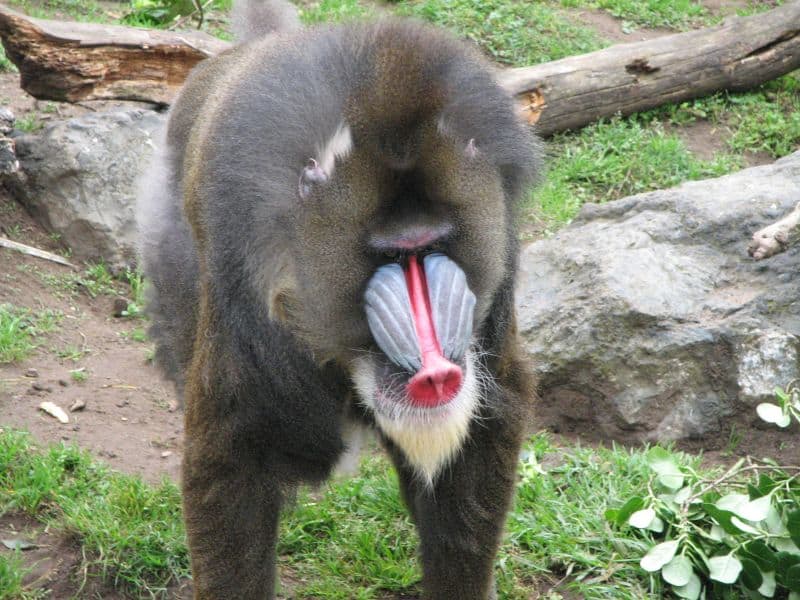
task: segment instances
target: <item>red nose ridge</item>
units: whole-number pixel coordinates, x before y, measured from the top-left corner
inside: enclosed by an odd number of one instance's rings
[[[449,402],[459,391],[462,381],[462,369],[445,358],[442,353],[440,344],[435,331],[424,270],[419,263],[416,256],[412,255],[405,270],[406,280],[416,332],[422,356],[422,368],[409,380],[406,391],[412,403],[419,406],[430,408]]]

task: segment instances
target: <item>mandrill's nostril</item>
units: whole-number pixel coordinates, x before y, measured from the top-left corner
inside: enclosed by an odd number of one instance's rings
[[[460,367],[440,356],[432,360],[409,380],[407,387],[407,391],[410,401],[418,406],[433,407],[449,402],[458,392],[461,387],[462,379],[462,371]]]

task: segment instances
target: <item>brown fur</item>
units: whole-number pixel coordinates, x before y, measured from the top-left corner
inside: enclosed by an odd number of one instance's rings
[[[400,473],[403,495],[420,530],[425,598],[440,600],[491,598],[493,591],[492,565],[513,491],[516,462],[532,392],[513,324],[513,288],[516,265],[515,203],[536,169],[538,154],[534,139],[514,117],[512,102],[493,81],[491,69],[475,52],[445,34],[417,24],[388,20],[379,24],[339,26],[255,40],[203,63],[192,75],[172,110],[167,137],[167,180],[156,180],[154,197],[179,215],[174,226],[164,223],[144,246],[145,271],[155,283],[151,308],[160,362],[181,388],[185,381],[186,437],[183,479],[185,514],[197,599],[273,598],[278,515],[287,495],[299,482],[322,482],[342,452],[344,422],[357,414],[368,426],[376,423],[363,398],[353,405],[353,362],[364,356],[383,364],[364,317],[363,292],[372,273],[389,259],[370,244],[418,226],[449,233],[435,245],[463,269],[476,300],[474,344],[482,371],[492,382],[481,386],[481,405],[463,446],[429,484],[419,481],[401,447],[382,437]],[[308,162],[344,123],[352,136],[352,149],[301,199],[297,180]]]

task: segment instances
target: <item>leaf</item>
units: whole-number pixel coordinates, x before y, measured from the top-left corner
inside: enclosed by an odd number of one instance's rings
[[[757,406],[756,411],[759,417],[766,422],[775,424],[782,428],[788,427],[791,423],[791,418],[788,413],[784,413],[783,409],[779,406],[769,403],[762,403]]]
[[[652,531],[656,533],[660,533],[664,531],[665,527],[664,521],[657,516],[656,516],[647,528],[647,530]]]
[[[776,575],[778,583],[788,587],[788,584],[786,580],[790,570],[796,566],[800,565],[800,555],[790,553],[790,552],[781,551],[776,554],[777,562]]]
[[[698,576],[693,572],[689,581],[686,585],[673,588],[673,592],[680,598],[691,600],[697,600],[700,596],[702,589],[702,585]]]
[[[677,587],[684,586],[688,584],[694,571],[691,561],[685,555],[677,555],[662,568],[662,576],[667,583]]]
[[[713,557],[709,559],[709,577],[714,580],[727,584],[731,584],[736,581],[742,569],[742,565],[740,561],[731,554]]]
[[[800,555],[800,549],[793,543],[791,539],[783,537],[772,539],[772,545],[780,552],[784,552],[795,555]]]
[[[674,502],[680,505],[687,501],[691,497],[693,489],[692,486],[685,486],[676,493],[674,498]]]
[[[652,447],[647,454],[647,460],[648,464],[658,476],[658,481],[666,488],[674,491],[680,489],[683,485],[684,477],[673,455],[664,449],[659,447]]]
[[[763,582],[757,591],[763,596],[769,598],[773,597],[777,586],[774,572],[762,572]]]
[[[723,541],[725,533],[723,529],[718,524],[714,523],[708,533],[708,535],[712,540],[717,541]]]
[[[651,525],[656,516],[654,509],[650,508],[639,510],[632,514],[628,520],[629,525],[641,529],[646,529]]]
[[[747,502],[739,506],[733,510],[734,513],[746,520],[755,522],[759,522],[763,520],[767,517],[771,504],[771,496],[767,495]]]
[[[731,519],[731,523],[737,527],[740,531],[751,534],[756,535],[762,533],[757,529],[746,523],[737,517],[732,515]]]
[[[633,513],[641,509],[645,503],[643,497],[636,496],[631,498],[621,507],[617,510],[614,522],[618,525],[624,525]]]
[[[732,535],[736,535],[740,534],[739,528],[734,525],[731,520],[734,516],[732,512],[720,509],[715,505],[708,503],[703,503],[702,507],[706,512],[710,516],[714,519],[725,532]]]
[[[649,572],[657,572],[665,565],[672,560],[678,548],[678,542],[675,540],[670,540],[656,545],[650,549],[647,553],[640,561],[640,567]]]
[[[717,508],[735,513],[739,507],[749,502],[750,501],[749,496],[739,493],[730,493],[718,499],[714,504]]]
[[[11,550],[18,550],[22,551],[36,548],[39,546],[36,544],[25,540],[19,539],[4,539],[0,540],[5,547]]]
[[[752,559],[744,557],[740,559],[742,564],[742,576],[741,574],[742,583],[749,589],[756,590],[763,584],[763,577],[757,563]]]
[[[791,539],[796,546],[800,547],[800,510],[794,510],[788,513],[786,525]]]
[[[778,483],[767,474],[765,473],[760,473],[758,478],[758,482],[756,487],[759,491],[760,496],[766,495],[778,486]]]
[[[756,540],[746,544],[742,550],[742,554],[752,560],[757,564],[760,571],[765,572],[774,571],[777,566],[777,559],[776,554],[763,540]]]
[[[784,536],[788,535],[788,531],[782,520],[780,514],[773,504],[764,522],[770,534],[774,536]]]
[[[784,577],[784,584],[790,591],[795,592],[800,592],[800,564],[796,564],[789,568],[786,573]]]

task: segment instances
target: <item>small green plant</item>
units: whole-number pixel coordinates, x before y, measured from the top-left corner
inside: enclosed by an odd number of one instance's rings
[[[0,364],[23,360],[35,349],[37,337],[54,329],[60,318],[60,314],[55,311],[41,311],[37,313],[8,304],[0,304]]]
[[[778,388],[775,390],[776,404],[770,403],[762,403],[757,406],[757,413],[760,418],[768,423],[772,423],[782,428],[786,428],[794,421],[800,422],[800,383],[797,379],[787,385],[786,389]]]
[[[2,45],[0,45],[0,71],[5,72],[18,72],[15,64],[8,58]]]
[[[692,600],[700,598],[770,598],[777,597],[800,600],[800,466],[780,465],[774,461],[743,458],[715,478],[704,477],[693,468],[680,464],[675,454],[656,446],[646,454],[652,474],[644,494],[632,496],[619,508],[606,511],[606,518],[618,527],[634,527],[649,541],[650,547],[639,562],[640,568],[654,575],[659,575],[677,597]],[[800,419],[800,389],[793,383],[784,390],[776,391],[777,404],[763,403],[756,409],[763,420],[784,427]]]
[[[138,270],[125,269],[124,277],[125,281],[130,285],[132,299],[128,304],[127,308],[120,314],[124,317],[144,317],[145,293],[145,282],[143,274]]]
[[[126,331],[120,332],[120,336],[126,339],[141,343],[145,343],[149,341],[146,331],[142,328],[137,328],[130,331]]]
[[[41,277],[46,284],[58,290],[65,292],[71,296],[83,291],[93,299],[100,295],[112,295],[116,293],[114,286],[115,281],[112,275],[104,263],[87,263],[84,272],[80,274],[56,275],[41,273]]]
[[[21,237],[22,232],[21,225],[15,224],[5,228],[8,237],[12,239],[17,239]]]
[[[81,383],[85,382],[88,378],[88,374],[85,368],[80,368],[78,369],[70,370],[70,378],[77,383]]]
[[[78,283],[84,287],[89,295],[93,298],[101,294],[114,294],[113,277],[104,263],[99,263],[87,263],[87,267],[85,271],[85,277],[81,278]]]
[[[63,360],[70,360],[73,362],[77,362],[86,355],[89,354],[89,350],[72,345],[70,345],[60,349],[54,349],[53,351],[57,357]]]
[[[121,18],[121,22],[131,26],[152,28],[167,27],[183,17],[185,20],[190,17],[199,23],[201,15],[205,15],[207,10],[230,11],[230,0],[215,0],[208,2],[200,0],[130,0],[130,12]]]
[[[29,133],[37,131],[43,128],[44,124],[35,113],[30,113],[16,119],[15,124],[16,128],[24,132]]]

